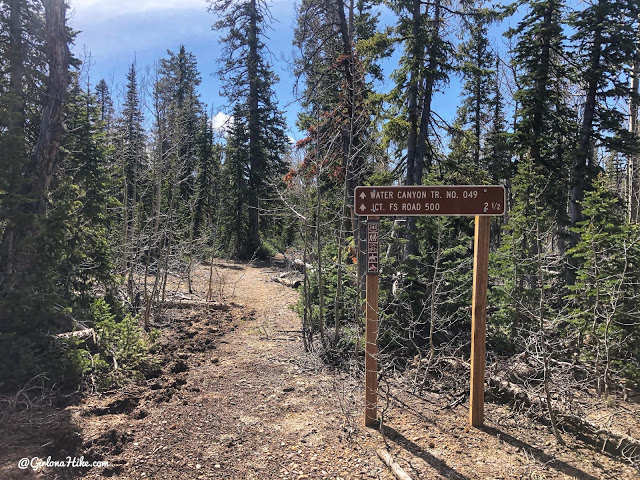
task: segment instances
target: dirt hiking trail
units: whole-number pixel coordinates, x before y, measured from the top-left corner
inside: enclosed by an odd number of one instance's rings
[[[213,269],[205,265],[196,267],[193,286],[200,299],[205,297],[210,274],[215,275],[216,297],[233,306],[229,311],[186,305],[166,311],[154,326],[162,331],[160,350],[164,366],[160,377],[129,385],[117,391],[91,395],[58,414],[68,416],[68,428],[53,429],[47,448],[45,439],[26,435],[0,452],[0,478],[241,479],[395,479],[375,452],[383,446],[413,479],[639,479],[638,470],[572,439],[568,448],[558,446],[549,430],[504,405],[487,403],[485,429],[468,428],[468,396],[455,397],[446,392],[428,392],[418,396],[393,387],[383,433],[363,427],[363,380],[326,367],[316,355],[303,352],[300,319],[290,307],[298,301],[297,291],[272,281],[279,272],[278,267],[218,261]],[[110,465],[81,471],[67,469],[17,470],[18,458],[36,455],[63,458],[71,453],[108,461]],[[460,383],[469,382],[461,373]]]
[[[283,478],[303,479],[328,478],[392,478],[377,458],[375,451],[380,446],[379,433],[360,427],[362,392],[355,379],[333,372],[325,373],[319,360],[303,352],[300,335],[301,325],[299,317],[290,307],[298,301],[297,291],[272,281],[275,271],[269,268],[229,263],[218,263],[215,275],[222,296],[237,307],[231,310],[232,317],[217,328],[228,333],[221,336],[214,348],[186,356],[179,353],[172,370],[186,369],[177,382],[187,381],[167,402],[143,401],[126,417],[118,430],[131,437],[119,455],[108,457],[113,463],[106,473],[118,478],[196,479],[206,478],[247,479]],[[173,322],[189,322],[192,329],[207,329],[206,312],[196,312],[185,319],[184,312]],[[204,265],[198,273],[203,280],[209,276],[209,268]],[[100,478],[106,472],[89,472],[86,478]],[[142,410],[146,415],[143,419],[133,420]],[[195,282],[204,295],[204,282]]]

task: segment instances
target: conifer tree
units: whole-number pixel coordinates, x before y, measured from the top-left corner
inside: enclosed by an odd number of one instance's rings
[[[216,241],[217,225],[217,218],[221,212],[219,207],[220,191],[220,172],[221,148],[219,144],[214,143],[212,124],[207,114],[203,112],[200,121],[200,129],[197,139],[197,171],[193,225],[193,236],[196,238],[204,234],[210,234]]]
[[[574,132],[575,115],[569,108],[564,87],[569,74],[564,58],[567,54],[563,29],[565,21],[563,14],[564,4],[562,0],[533,0],[527,4],[529,10],[521,22],[507,34],[518,39],[513,52],[513,62],[518,73],[518,89],[514,95],[520,107],[516,114],[517,118],[514,135],[514,142],[519,158],[530,157],[536,170],[541,167],[540,174],[549,179],[549,184],[541,201],[550,208],[560,225],[567,225],[566,208],[568,198],[569,167],[565,154],[569,147],[568,142]]]
[[[60,146],[64,136],[64,108],[69,80],[69,66],[73,61],[69,51],[70,33],[66,26],[66,3],[61,0],[41,1],[42,9],[34,2],[15,0],[4,5],[0,18],[3,24],[2,32],[11,32],[0,44],[9,68],[0,74],[0,146],[0,318],[0,364],[15,366],[11,371],[0,370],[0,376],[10,375],[13,380],[25,380],[24,375],[33,375],[42,371],[34,346],[35,342],[43,343],[43,333],[51,329],[50,320],[57,301],[61,300],[54,259],[49,256],[46,247],[53,234],[49,222],[51,188],[60,165]]]
[[[247,152],[248,146],[248,132],[246,124],[234,121],[228,133],[221,178],[223,195],[221,212],[223,216],[223,222],[225,243],[233,249],[226,248],[228,252],[238,257],[243,257],[253,253],[245,250],[248,233],[248,217],[246,213],[246,199],[245,195],[248,188],[249,169]],[[234,115],[241,115],[241,107],[234,108]]]
[[[182,44],[178,52],[167,51],[168,57],[160,60],[160,82],[158,86],[166,118],[163,120],[165,129],[164,150],[168,169],[165,173],[164,198],[171,202],[176,210],[174,230],[179,233],[179,237],[188,238],[192,231],[192,221],[195,196],[196,167],[198,154],[198,136],[200,128],[201,105],[197,88],[201,81],[194,55],[186,51]]]
[[[108,292],[114,283],[112,249],[108,235],[113,219],[109,212],[118,206],[116,199],[112,197],[114,178],[107,162],[107,142],[97,98],[88,91],[83,91],[75,74],[69,93],[66,122],[70,131],[64,142],[65,155],[61,165],[61,170],[54,183],[52,197],[54,207],[49,215],[48,224],[51,239],[48,245],[49,256],[57,256],[56,269],[63,295],[67,298],[70,306],[77,306],[87,312],[93,300],[92,291],[98,286]]]
[[[631,68],[636,56],[639,7],[638,2],[610,0],[599,0],[572,14],[570,24],[575,30],[572,39],[574,43],[576,64],[582,83],[580,87],[585,96],[581,106],[582,115],[576,147],[573,154],[570,202],[569,206],[571,226],[575,226],[581,219],[581,203],[586,189],[590,188],[599,168],[596,156],[599,146],[611,151],[630,155],[638,150],[637,139],[628,136],[626,113],[615,107],[617,101],[625,101],[630,95],[627,73]],[[573,235],[573,243],[580,241]]]
[[[452,141],[450,146],[451,152],[448,158],[449,168],[458,173],[456,181],[460,183],[481,183],[488,180],[490,174],[489,167],[490,158],[484,158],[485,148],[485,138],[489,129],[490,120],[493,115],[491,97],[495,90],[496,72],[493,68],[496,62],[495,56],[491,51],[487,35],[488,25],[491,19],[489,13],[478,8],[474,8],[469,10],[470,20],[464,23],[468,30],[466,40],[459,46],[459,63],[458,70],[463,78],[462,101],[457,110]]]
[[[102,125],[102,128],[107,132],[111,132],[113,126],[114,116],[114,111],[113,102],[109,88],[105,80],[101,79],[96,86],[95,93],[97,104],[99,111],[99,119]]]
[[[243,162],[246,166],[246,189],[240,192],[236,203],[241,205],[241,214],[247,214],[248,235],[242,242],[241,250],[244,256],[251,256],[261,247],[260,222],[260,199],[272,199],[276,196],[274,187],[282,179],[286,169],[283,159],[288,144],[283,116],[276,103],[273,86],[277,79],[266,59],[265,35],[270,15],[266,0],[219,0],[210,2],[210,10],[221,18],[214,24],[214,28],[227,33],[222,41],[224,45],[222,64],[219,74],[223,80],[223,92],[233,106],[234,125],[246,124],[247,146],[241,145],[241,139],[230,139],[235,154],[244,156]]]
[[[495,76],[492,82],[493,90],[489,99],[490,121],[486,138],[483,148],[483,154],[487,161],[488,171],[492,183],[507,183],[509,186],[513,177],[512,148],[509,141],[510,135],[507,131],[504,100],[499,79],[500,65],[500,60],[496,58]]]
[[[637,225],[626,223],[624,206],[619,197],[610,189],[605,176],[601,175],[594,182],[593,187],[586,191],[582,204],[583,219],[574,228],[580,242],[568,252],[578,261],[575,284],[569,287],[571,292],[568,297],[572,302],[572,311],[569,317],[571,324],[579,334],[578,354],[583,358],[593,358],[595,362],[598,393],[608,393],[613,375],[620,374],[636,379],[640,377],[640,365],[638,361],[640,333],[640,324],[638,320],[639,274],[635,266],[640,259],[640,232]],[[588,347],[583,340],[589,334],[593,339]]]
[[[145,163],[145,149],[146,139],[143,127],[143,117],[140,102],[136,65],[133,61],[127,74],[127,84],[124,104],[116,128],[116,137],[114,142],[118,156],[117,160],[120,170],[120,177],[122,184],[122,195],[120,200],[122,207],[122,238],[120,259],[124,263],[119,267],[127,272],[128,284],[128,291],[131,303],[134,303],[133,271],[136,261],[137,245],[136,245],[139,222],[140,218],[136,216],[141,198],[142,190],[140,183],[142,170]]]
[[[353,210],[353,195],[355,187],[363,182],[372,169],[379,152],[376,144],[373,117],[375,111],[373,79],[381,79],[381,70],[376,59],[382,54],[389,41],[377,32],[378,19],[372,12],[373,2],[361,0],[356,2],[304,0],[297,11],[294,44],[297,48],[296,69],[303,110],[298,117],[298,125],[307,131],[308,136],[296,144],[304,159],[295,171],[291,171],[287,178],[299,175],[311,183],[318,182],[315,194],[314,219],[317,235],[314,244],[332,252],[337,248],[337,261],[322,263],[323,252],[316,252],[316,260],[323,264],[329,279],[336,271],[334,289],[321,285],[318,278],[318,291],[333,293],[334,344],[338,342],[346,292],[352,287],[345,264],[344,253],[352,242],[362,261],[357,262],[356,285],[360,287],[360,296],[364,299],[364,266],[365,244],[363,223]],[[333,228],[324,230],[317,228],[326,218]]]
[[[541,291],[553,290],[547,288],[549,270],[557,269],[558,265],[553,264],[555,257],[548,247],[555,228],[555,218],[547,203],[549,183],[544,171],[544,167],[536,164],[530,156],[526,156],[519,162],[513,184],[514,206],[510,213],[509,222],[503,226],[501,244],[496,256],[496,265],[494,273],[501,280],[492,290],[492,304],[496,305],[497,311],[493,317],[495,328],[511,341],[518,343],[522,334],[526,335],[528,330],[534,328],[537,315],[546,313],[540,311],[539,299]]]
[[[436,150],[430,139],[430,135],[433,131],[433,119],[432,102],[434,93],[439,86],[447,82],[453,69],[451,44],[443,37],[447,11],[440,0],[426,4],[418,0],[403,0],[393,4],[392,9],[398,16],[396,30],[399,39],[403,42],[404,50],[399,67],[393,74],[395,85],[390,94],[390,99],[395,107],[393,111],[398,118],[389,124],[386,135],[393,136],[399,158],[404,157],[405,173],[404,184],[409,185],[422,184],[425,173],[429,171],[434,161]],[[418,255],[418,243],[416,235],[416,219],[410,216],[407,220],[407,242],[405,246],[405,255]]]

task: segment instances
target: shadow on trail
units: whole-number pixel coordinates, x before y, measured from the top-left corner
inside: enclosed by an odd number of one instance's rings
[[[461,480],[470,480],[468,477],[458,472],[442,460],[433,455],[415,443],[408,439],[401,433],[391,427],[384,424],[383,429],[384,435],[391,441],[414,456],[422,459],[440,473],[439,474],[448,479]]]
[[[0,428],[4,435],[0,443],[0,478],[11,480],[31,478],[54,479],[72,479],[84,477],[89,469],[76,466],[57,466],[35,471],[32,467],[37,467],[48,459],[53,462],[66,462],[68,458],[79,458],[84,455],[83,461],[92,462],[103,458],[91,451],[91,442],[84,442],[77,427],[72,420],[69,409],[50,407],[43,408],[39,406],[20,412],[11,412],[2,406],[2,420]],[[20,459],[28,459],[29,464],[19,466]],[[95,439],[96,444],[104,439]]]
[[[496,437],[512,446],[523,450],[531,454],[535,459],[552,468],[569,476],[584,480],[597,480],[599,479],[561,460],[559,460],[548,454],[541,449],[533,446],[493,427],[484,426],[479,429],[488,434]]]

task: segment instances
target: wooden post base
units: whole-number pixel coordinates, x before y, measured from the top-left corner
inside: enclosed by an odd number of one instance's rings
[[[482,427],[484,420],[484,387],[485,365],[486,317],[486,307],[488,283],[488,264],[490,229],[491,218],[484,216],[475,216],[474,260],[472,302],[472,324],[471,357],[470,404],[469,422],[472,427]]]

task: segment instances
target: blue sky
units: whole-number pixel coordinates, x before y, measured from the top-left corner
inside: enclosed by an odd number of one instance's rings
[[[182,43],[187,50],[195,55],[202,78],[200,89],[202,101],[209,105],[215,114],[226,110],[225,99],[219,96],[220,82],[216,75],[216,61],[220,56],[219,33],[210,28],[217,18],[208,12],[206,0],[71,0],[70,26],[79,31],[73,50],[76,55],[82,58],[86,51],[91,53],[90,77],[94,86],[102,77],[107,81],[115,98],[125,85],[125,76],[130,64],[136,60],[141,79],[156,60],[166,56],[167,50],[177,51]],[[296,141],[304,135],[295,128],[296,115],[299,109],[295,102],[293,91],[294,80],[291,71],[292,43],[294,23],[294,2],[289,0],[271,0],[270,7],[274,20],[267,44],[273,56],[271,62],[280,79],[275,89],[280,106],[286,113],[289,129],[288,134]],[[434,111],[447,120],[452,120],[458,103],[459,79],[453,77],[448,88],[434,97]],[[395,66],[393,59],[385,67],[386,84],[381,86],[385,91],[391,88],[389,76]],[[387,15],[381,23],[391,23],[395,20]],[[499,34],[491,40],[501,42]],[[218,113],[218,119],[224,118],[223,113]]]
[[[201,100],[210,106],[215,113],[225,111],[225,99],[219,96],[220,84],[216,74],[216,61],[220,56],[219,33],[210,29],[216,17],[207,12],[207,3],[203,0],[71,0],[69,25],[80,32],[76,38],[73,50],[75,55],[81,58],[89,51],[91,55],[90,77],[94,86],[102,77],[107,81],[115,98],[125,86],[127,70],[132,62],[136,60],[140,77],[144,77],[148,68],[157,60],[166,56],[167,50],[177,51],[181,43],[196,57],[202,80],[200,88]],[[277,0],[271,3],[271,11],[275,19],[268,44],[273,56],[271,62],[281,80],[275,89],[281,108],[288,112],[287,119],[290,126],[289,135],[297,140],[301,137],[294,124],[297,107],[292,108],[293,96],[293,81],[288,62],[282,60],[292,56],[293,20],[293,3],[285,0]]]

